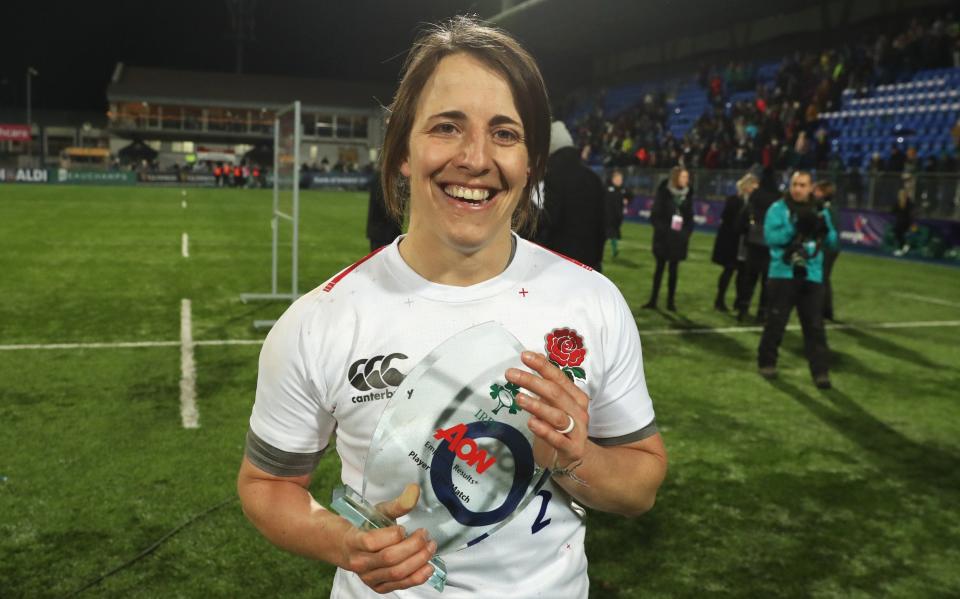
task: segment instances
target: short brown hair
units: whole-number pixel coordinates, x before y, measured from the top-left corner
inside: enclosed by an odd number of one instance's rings
[[[550,122],[549,102],[543,78],[532,56],[512,37],[500,30],[483,24],[471,17],[459,16],[426,30],[415,42],[404,64],[403,75],[391,106],[381,156],[382,185],[387,210],[398,222],[402,221],[407,199],[400,168],[409,153],[409,139],[421,91],[443,58],[456,53],[466,53],[482,62],[504,77],[510,87],[523,127],[530,171],[528,181],[513,217],[513,226],[521,231],[534,225],[534,208],[529,196],[544,178],[549,150]]]

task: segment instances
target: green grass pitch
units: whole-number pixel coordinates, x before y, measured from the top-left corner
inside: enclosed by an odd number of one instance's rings
[[[843,253],[834,274],[838,317],[855,327],[829,330],[835,391],[818,392],[810,382],[798,332],[789,332],[783,345],[780,381],[770,384],[755,374],[756,331],[694,332],[689,329],[737,326],[730,317],[711,310],[718,268],[709,262],[712,235],[695,234],[690,259],[681,265],[678,315],[639,310],[648,297],[652,268],[649,225],[626,223],[620,260],[606,260],[606,274],[618,284],[634,311],[642,334],[646,374],[672,463],[654,511],[633,521],[594,512],[588,518],[591,597],[943,597],[960,595],[960,326],[960,272],[956,268]],[[333,568],[283,553],[263,540],[242,515],[233,490],[256,379],[257,345],[196,347],[199,429],[184,430],[179,415],[180,348],[172,347],[0,350],[0,597],[64,597],[133,558],[189,518],[226,501],[167,539],[156,550],[81,593],[91,597],[327,597]],[[180,300],[192,299],[194,340],[261,338],[250,322],[280,315],[282,304],[242,305],[238,294],[269,289],[269,191],[179,189],[2,186],[0,190],[0,345],[178,340]],[[366,253],[364,194],[304,192],[300,279],[307,290]],[[316,474],[313,491],[324,504],[339,476],[336,457],[327,457]],[[941,326],[880,328],[871,324],[945,321]],[[190,234],[190,258],[181,257],[181,233]]]

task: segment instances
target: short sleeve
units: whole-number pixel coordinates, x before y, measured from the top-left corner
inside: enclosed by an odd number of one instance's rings
[[[311,321],[303,299],[292,306],[272,328],[261,349],[255,402],[250,420],[250,430],[260,439],[276,449],[292,453],[315,453],[324,450],[336,426],[332,413],[325,405],[325,388],[322,378],[316,375],[312,355],[320,345],[319,334]]]
[[[589,432],[591,439],[601,445],[619,445],[642,439],[656,432],[654,407],[645,382],[641,342],[634,318],[620,292],[611,283],[611,292],[608,296],[607,305],[603,307],[604,321],[602,344],[604,371],[602,383],[599,392],[591,398]]]

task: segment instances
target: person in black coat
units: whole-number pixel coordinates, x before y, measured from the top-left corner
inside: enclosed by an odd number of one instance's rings
[[[897,245],[894,255],[901,256],[908,252],[910,248],[906,241],[906,235],[913,224],[914,218],[914,204],[907,189],[903,188],[898,193],[897,203],[893,207],[891,211],[894,217],[894,225],[893,229]]]
[[[823,318],[828,320],[835,321],[834,306],[832,291],[831,278],[832,271],[839,254],[839,243],[835,250],[825,246],[821,249],[824,253],[823,270],[824,300],[823,305]],[[813,187],[813,196],[819,210],[827,212],[834,226],[838,231],[840,225],[833,203],[836,188],[830,181],[818,181]]]
[[[723,267],[718,282],[717,293],[714,304],[715,309],[722,312],[728,311],[725,299],[727,289],[732,278],[736,273],[737,279],[735,288],[738,293],[742,286],[742,262],[745,258],[745,254],[741,256],[742,236],[740,225],[740,216],[747,199],[758,185],[758,180],[753,174],[747,174],[736,183],[737,193],[731,196],[726,200],[719,228],[716,235],[711,261]],[[735,305],[740,304],[738,295]]]
[[[544,182],[544,203],[539,222],[538,242],[545,247],[578,261],[600,272],[605,239],[604,220],[603,185],[600,177],[581,161],[580,153],[573,145],[572,139],[563,122],[555,121],[551,127],[550,151]]]
[[[625,208],[629,202],[630,196],[623,187],[623,173],[616,169],[611,175],[610,184],[607,188],[604,199],[606,237],[611,243],[612,255],[615,259],[618,255],[618,242],[621,237],[621,228]]]
[[[651,211],[650,221],[654,229],[653,242],[653,252],[656,263],[650,300],[642,307],[649,309],[656,309],[664,268],[669,264],[668,293],[667,310],[676,311],[675,296],[678,278],[678,263],[687,258],[689,239],[694,228],[693,205],[689,173],[683,166],[677,166],[670,170],[670,177],[659,185]]]
[[[765,321],[767,305],[767,281],[770,258],[770,253],[764,238],[763,224],[767,211],[772,204],[781,198],[773,171],[769,167],[764,170],[759,186],[749,196],[740,218],[740,231],[744,235],[745,257],[741,279],[742,288],[738,289],[736,309],[738,313],[738,321],[742,322],[746,320],[756,285],[759,279],[761,289],[757,316],[757,320],[761,322]]]
[[[385,205],[379,169],[375,169],[370,180],[367,221],[366,228],[366,235],[370,242],[370,250],[372,251],[389,244],[400,234],[401,229],[394,217],[388,213]]]

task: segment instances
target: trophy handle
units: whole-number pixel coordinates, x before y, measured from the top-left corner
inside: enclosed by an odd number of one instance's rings
[[[332,509],[355,526],[362,529],[384,528],[396,525],[396,521],[382,514],[353,489],[345,484],[334,488],[331,504]],[[428,562],[434,567],[434,571],[427,583],[438,591],[443,592],[447,576],[446,567],[441,557],[435,556]]]

